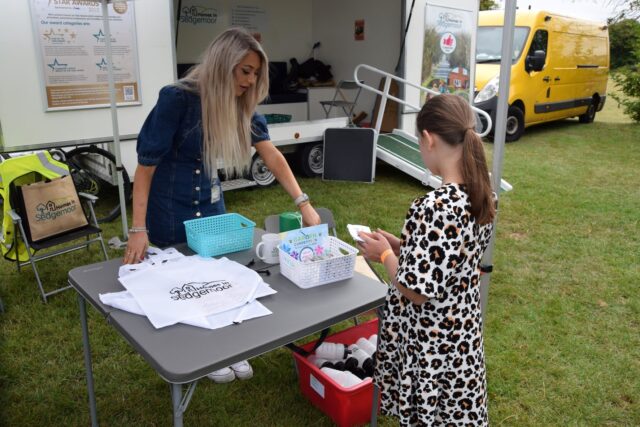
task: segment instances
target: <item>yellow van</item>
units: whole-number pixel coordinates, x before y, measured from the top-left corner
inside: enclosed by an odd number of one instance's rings
[[[513,46],[513,60],[509,98],[509,109],[506,128],[506,142],[515,141],[521,137],[526,126],[578,116],[580,123],[592,123],[596,113],[604,106],[609,67],[609,50],[608,31],[606,25],[567,17],[542,11],[518,11],[516,15]],[[495,119],[497,100],[503,21],[503,11],[484,11],[479,13],[479,25],[477,31],[475,90],[474,105],[486,111]]]

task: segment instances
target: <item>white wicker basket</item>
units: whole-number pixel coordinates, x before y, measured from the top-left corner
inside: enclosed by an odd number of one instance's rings
[[[299,287],[305,289],[342,280],[350,278],[353,276],[358,249],[332,236],[327,237],[327,245],[334,257],[324,260],[305,263],[297,260],[284,251],[279,246],[279,256],[281,273]],[[341,253],[342,249],[346,254]]]

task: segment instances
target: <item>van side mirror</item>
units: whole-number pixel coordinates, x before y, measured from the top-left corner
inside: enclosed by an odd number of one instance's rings
[[[541,71],[544,67],[545,62],[546,58],[546,52],[541,50],[537,50],[531,55],[527,55],[525,67],[527,72],[534,71]]]

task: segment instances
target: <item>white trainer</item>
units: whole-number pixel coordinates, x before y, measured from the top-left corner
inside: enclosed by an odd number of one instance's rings
[[[235,375],[233,370],[228,367],[223,368],[207,374],[207,377],[216,383],[227,383],[231,382],[235,380]]]
[[[245,360],[232,365],[230,367],[233,372],[238,379],[244,380],[252,378],[253,374],[252,368],[248,361]]]

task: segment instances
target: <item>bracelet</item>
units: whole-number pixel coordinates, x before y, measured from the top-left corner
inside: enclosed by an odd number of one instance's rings
[[[298,209],[300,209],[300,210],[307,205],[311,204],[310,203],[309,201],[306,201],[302,202],[302,203],[298,205]]]
[[[305,202],[307,202],[309,201],[309,197],[306,193],[302,193],[301,195],[294,199],[294,204],[299,207]]]
[[[128,233],[136,233],[141,232],[148,233],[148,229],[145,227],[131,227],[128,231]]]
[[[380,259],[383,265],[386,259],[389,255],[393,254],[393,250],[389,248],[390,249],[387,249],[381,254]]]

